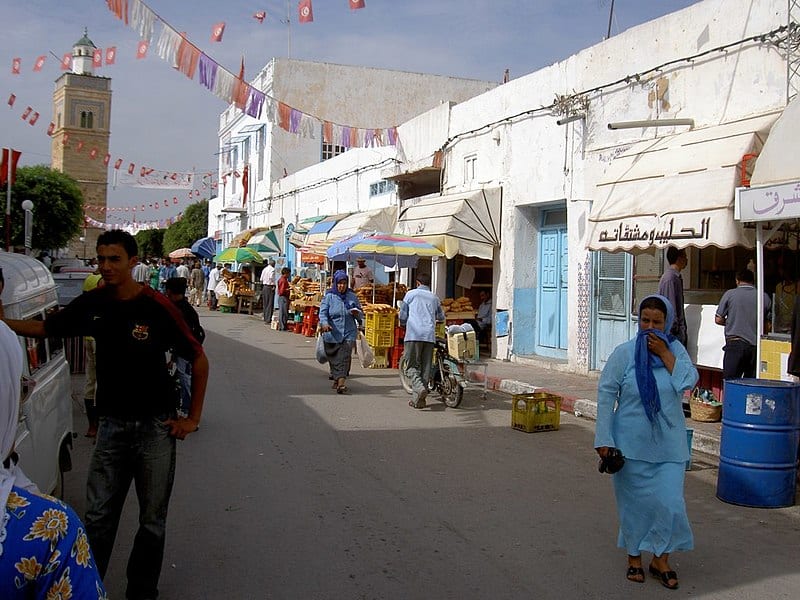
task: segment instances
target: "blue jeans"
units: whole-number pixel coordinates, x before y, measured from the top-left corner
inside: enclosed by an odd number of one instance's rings
[[[279,323],[278,328],[280,330],[287,330],[289,308],[289,297],[283,296],[278,296]]]
[[[162,415],[158,418],[128,421],[110,417],[101,417],[96,444],[90,463],[87,486],[87,507],[85,523],[90,543],[100,575],[104,577],[109,563],[123,507],[131,482],[134,481],[139,507],[139,525],[127,566],[127,598],[136,600],[158,597],[157,587],[164,553],[166,518],[174,478],[176,458],[176,442],[163,422],[170,415]]]

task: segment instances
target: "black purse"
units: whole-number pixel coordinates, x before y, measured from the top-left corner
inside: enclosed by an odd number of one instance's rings
[[[622,469],[625,463],[625,459],[621,451],[616,448],[611,448],[606,457],[600,459],[598,469],[600,473],[614,474]]]

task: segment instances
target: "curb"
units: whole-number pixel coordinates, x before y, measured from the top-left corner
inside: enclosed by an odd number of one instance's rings
[[[596,401],[568,396],[547,388],[509,379],[503,379],[499,377],[486,376],[486,389],[507,393],[511,395],[538,392],[545,392],[558,395],[562,398],[561,411],[573,414],[577,417],[584,418],[595,421],[597,417],[597,406]],[[720,451],[720,441],[718,437],[695,430],[692,441],[692,449],[714,457],[719,457]],[[477,370],[468,370],[469,380],[478,383],[484,383],[484,374]]]

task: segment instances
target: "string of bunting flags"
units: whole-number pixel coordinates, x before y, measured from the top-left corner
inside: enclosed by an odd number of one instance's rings
[[[141,230],[160,229],[166,228],[182,219],[184,214],[180,213],[171,218],[159,220],[135,221],[125,220],[115,224],[99,221],[90,217],[88,214],[84,214],[84,220],[87,225],[91,227],[105,230],[120,229],[124,229],[134,233]]]
[[[199,84],[215,95],[253,118],[260,119],[265,110],[267,120],[288,132],[314,139],[321,126],[323,142],[348,148],[396,145],[398,141],[397,128],[361,128],[338,124],[289,106],[244,81],[244,57],[238,76],[220,65],[188,39],[185,34],[180,33],[161,18],[141,0],[107,0],[108,7],[112,13],[139,34],[140,38],[137,47],[137,58],[144,58],[151,46],[160,58],[194,81],[196,75]],[[313,22],[313,12],[310,0],[300,0],[300,22]],[[223,21],[212,26],[212,41],[220,42],[226,25]],[[365,3],[347,0],[352,9],[364,8]],[[266,18],[266,11],[260,11],[252,16],[263,23],[262,12]]]

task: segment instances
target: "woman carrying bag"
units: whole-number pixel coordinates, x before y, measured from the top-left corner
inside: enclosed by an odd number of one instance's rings
[[[653,553],[648,571],[669,589],[678,589],[678,577],[668,562],[670,553],[693,549],[693,536],[686,511],[684,496],[685,467],[689,456],[682,402],[683,392],[696,386],[698,374],[684,346],[668,334],[674,318],[673,306],[664,296],[652,295],[645,298],[639,306],[639,331],[636,338],[619,345],[610,356],[599,380],[595,448],[601,458],[600,471],[612,473],[620,526],[617,546],[626,549],[628,557],[627,580],[639,583],[645,582],[641,551]]]
[[[363,316],[360,303],[356,295],[348,286],[348,277],[345,271],[339,270],[334,273],[332,286],[325,294],[320,307],[319,322],[334,388],[340,394],[346,393],[347,389],[345,382],[350,370],[353,347],[358,335],[358,326]]]

